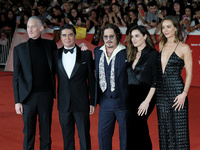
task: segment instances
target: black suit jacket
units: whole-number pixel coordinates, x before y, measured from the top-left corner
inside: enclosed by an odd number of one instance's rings
[[[62,62],[63,47],[57,50],[54,54],[56,69],[58,80],[57,97],[58,95],[58,110],[62,112],[66,112],[69,111],[70,107],[74,109],[72,110],[77,112],[84,111],[89,111],[89,105],[94,105],[94,95],[95,91],[94,89],[95,85],[94,68],[93,60],[91,51],[87,50],[88,51],[81,51],[81,50],[77,45],[77,52],[75,65],[72,72],[71,76],[69,79]],[[89,94],[91,99],[89,101]]]
[[[13,64],[14,66],[13,82],[14,95],[15,99],[15,103],[21,103],[24,101],[31,91],[32,87],[32,76],[31,61],[30,57],[29,40],[27,42],[23,43],[20,44],[15,47],[14,46]],[[53,66],[53,51],[57,49],[56,43],[54,41],[45,39],[42,39],[44,48],[45,48],[47,56],[49,66],[51,74],[52,84],[55,87],[55,76],[54,74],[55,72]],[[54,89],[54,98],[55,96],[55,88]]]

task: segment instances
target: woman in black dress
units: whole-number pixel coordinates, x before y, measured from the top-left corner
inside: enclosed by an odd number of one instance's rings
[[[180,25],[176,17],[172,16],[167,16],[162,20],[161,25],[161,40],[159,46],[160,51],[158,59],[158,77],[156,93],[157,101],[157,109],[159,132],[159,138],[160,150],[190,150],[189,138],[188,115],[188,104],[187,93],[189,89],[191,83],[192,77],[192,58],[191,51],[188,45],[182,43],[183,38],[182,37]],[[186,74],[185,85],[184,84],[181,75],[182,70],[185,65]]]
[[[128,41],[127,53],[127,57],[129,64],[127,71],[128,75],[128,92],[129,90],[128,99],[129,113],[130,115],[128,127],[128,133],[127,142],[128,140],[127,146],[128,150],[134,150],[132,149],[143,150],[152,150],[152,144],[150,139],[148,127],[147,120],[153,109],[155,104],[155,96],[154,96],[156,84],[157,66],[157,59],[158,51],[154,47],[153,42],[149,33],[144,26],[135,26],[130,29]]]

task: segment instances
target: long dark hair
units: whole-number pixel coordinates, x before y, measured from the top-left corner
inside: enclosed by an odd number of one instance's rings
[[[190,9],[191,14],[190,19],[189,21],[192,22],[194,14],[194,10],[193,6],[189,5],[187,5],[184,10],[184,12],[187,8]],[[185,12],[184,13],[185,15]]]
[[[181,27],[179,22],[175,16],[167,16],[162,20],[161,25],[162,26],[163,22],[166,20],[170,20],[174,26],[177,30],[175,32],[175,41],[173,42],[177,43],[178,41],[182,41],[183,39],[182,32],[181,31]],[[167,43],[167,38],[165,36],[162,32],[162,27],[161,28],[160,40],[161,44],[165,45],[166,41]]]
[[[145,13],[146,11],[147,13],[147,8],[145,4],[141,2],[142,3],[138,3],[137,6],[137,10],[138,12],[138,7],[140,4],[143,8]]]
[[[154,44],[152,40],[151,36],[148,31],[145,27],[141,25],[139,27],[138,25],[133,27],[132,27],[129,32],[128,39],[127,54],[127,58],[128,62],[134,61],[136,57],[136,53],[138,52],[137,46],[136,48],[132,43],[131,38],[132,38],[131,34],[133,30],[138,30],[143,36],[147,35],[147,37],[145,41],[147,46],[148,46],[149,50],[155,49]]]
[[[184,4],[182,0],[175,0],[173,3],[172,7],[172,11],[174,16],[177,16],[178,21],[180,21],[182,18],[183,13],[184,15]],[[181,14],[177,15],[174,9],[174,4],[177,3],[178,3],[180,7],[179,13]]]

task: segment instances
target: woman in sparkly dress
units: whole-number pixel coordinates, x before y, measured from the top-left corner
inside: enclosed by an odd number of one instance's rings
[[[190,150],[189,138],[188,115],[188,101],[187,94],[191,83],[192,77],[192,57],[190,49],[188,45],[182,43],[183,38],[182,37],[180,25],[177,19],[173,16],[167,16],[162,20],[161,25],[161,40],[159,46],[160,52],[158,58],[158,77],[156,93],[157,103],[156,105],[157,109],[158,118],[159,134],[159,138],[160,150]],[[186,77],[184,84],[181,74],[182,70],[185,65]]]

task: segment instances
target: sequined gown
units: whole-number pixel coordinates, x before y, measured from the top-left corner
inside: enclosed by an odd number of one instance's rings
[[[173,106],[175,97],[182,93],[184,86],[183,80],[181,76],[181,72],[184,66],[184,62],[174,51],[170,57],[167,63],[163,74],[161,63],[161,51],[158,58],[158,72],[159,72],[156,92],[157,104],[156,103],[158,118],[159,134],[159,138],[160,150],[188,150],[190,149],[189,138],[188,115],[188,99],[186,98],[184,106],[184,108],[179,111],[177,109],[176,111],[171,107]]]

